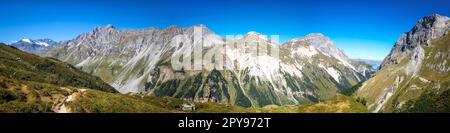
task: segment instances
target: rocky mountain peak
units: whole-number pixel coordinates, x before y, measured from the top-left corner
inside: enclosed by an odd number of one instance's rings
[[[32,43],[30,39],[26,38],[22,39],[17,42],[31,43]]]
[[[431,25],[432,27],[436,27],[443,26],[447,24],[448,24],[449,17],[440,15],[435,13],[429,16],[427,16],[419,20],[414,28],[417,28],[419,24],[424,25]]]
[[[327,37],[321,33],[311,33],[307,34],[304,38],[309,38],[322,37]]]
[[[255,31],[251,31],[246,34],[247,35],[261,35],[261,33]]]
[[[180,26],[176,25],[171,25],[166,28],[167,29],[177,29],[182,28]]]
[[[204,25],[202,24],[198,24],[190,27],[184,28],[181,29],[186,29],[188,33],[189,32],[193,32],[195,28],[196,30],[201,29],[202,34],[203,36],[206,35],[215,34],[214,32]]]
[[[267,36],[262,34],[255,31],[251,31],[249,32],[245,35],[244,36],[244,37],[249,38],[259,39],[268,40],[268,37]]]
[[[115,29],[115,27],[111,24],[109,24],[104,27],[110,29],[111,28]]]
[[[326,54],[330,54],[330,52],[333,52],[340,51],[334,44],[329,37],[326,36],[321,33],[312,33],[300,38],[298,38],[290,40],[284,44],[292,45],[294,47],[303,46],[307,46],[311,45],[320,50]]]
[[[438,14],[432,14],[432,15],[424,17],[425,18],[420,19],[409,33],[409,37],[410,36],[414,38],[409,38],[410,43],[414,43],[415,40],[419,43],[423,43],[429,40],[429,39],[433,39],[438,38],[446,34],[450,26],[449,18],[445,16],[442,16]]]
[[[320,51],[327,55],[334,55],[333,53],[337,52],[341,52],[340,51],[334,44],[331,40],[331,39],[324,35],[320,33],[312,33],[300,38],[298,38],[287,41],[284,45],[289,45],[293,47],[294,48],[302,46],[312,46],[316,48]]]
[[[448,17],[437,14],[433,14],[420,19],[410,31],[402,34],[395,44],[390,54],[386,57],[381,66],[383,67],[391,64],[395,64],[400,63],[400,61],[406,58],[413,60],[419,61],[421,56],[424,53],[421,53],[422,49],[420,45],[429,46],[430,40],[434,39],[439,38],[447,34],[450,28],[450,20]]]
[[[327,48],[336,48],[334,44],[331,40],[331,39],[324,35],[320,33],[312,33],[307,35],[303,38],[306,40],[311,44],[318,48],[322,48],[320,47]]]
[[[116,40],[119,36],[119,30],[118,30],[111,24],[107,24],[109,25],[94,28],[91,32],[81,34],[75,39],[73,40],[79,40],[80,42],[77,43],[80,43],[82,41],[93,40],[99,40],[102,42],[110,42]]]
[[[354,70],[356,70],[356,68],[352,64],[352,60],[340,49],[335,46],[333,41],[328,37],[320,33],[312,33],[305,36],[305,37],[294,39],[289,41],[282,45],[289,47],[295,51],[303,53],[301,54],[304,55],[308,55],[305,57],[310,57],[315,54],[320,53],[326,56],[331,57],[336,59],[342,64]]]
[[[102,27],[98,27],[94,28],[94,31],[107,31],[116,30],[116,29],[112,24],[108,24],[108,25]]]
[[[307,35],[303,38],[307,41],[307,43],[314,46],[322,53],[329,56],[333,56],[337,58],[343,58],[348,59],[348,57],[344,54],[342,50],[336,47],[333,41],[328,37],[320,33],[312,33]]]
[[[163,33],[164,32],[168,34],[181,34],[183,32],[183,28],[179,26],[175,25],[171,25],[167,27],[168,28],[163,29]]]
[[[448,17],[437,14],[433,14],[422,18],[408,31],[402,34],[397,41],[389,54],[384,60],[378,73],[366,82],[359,89],[355,96],[367,98],[368,109],[374,112],[414,112],[428,110],[433,110],[431,112],[439,112],[435,110],[443,110],[442,105],[424,105],[424,103],[436,103],[442,99],[439,97],[450,97],[444,90],[448,91],[448,87],[449,78],[447,78],[450,70],[448,62],[449,44],[448,34],[450,25]],[[440,99],[435,101],[429,99]],[[429,96],[430,91],[433,95]]]

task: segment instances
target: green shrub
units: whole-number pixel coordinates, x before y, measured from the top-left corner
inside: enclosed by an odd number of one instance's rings
[[[365,98],[359,97],[356,99],[357,102],[363,104],[365,107],[367,103],[367,100]]]
[[[11,91],[1,88],[0,89],[0,103],[2,103],[12,101],[16,99],[16,97]]]

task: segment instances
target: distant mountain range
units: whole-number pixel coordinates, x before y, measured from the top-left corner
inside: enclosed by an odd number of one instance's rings
[[[373,69],[378,70],[382,62],[382,60],[378,60],[364,59],[353,59],[356,61],[363,62],[367,64],[373,68]]]
[[[331,39],[320,33],[309,34],[304,37],[293,39],[281,44],[275,42],[266,36],[256,32],[249,32],[245,35],[226,39],[218,35],[203,25],[197,25],[190,27],[171,26],[165,29],[152,28],[133,30],[118,30],[112,25],[96,28],[90,32],[81,34],[74,39],[57,43],[48,39],[36,40],[25,39],[10,45],[25,51],[39,55],[54,58],[68,63],[86,73],[97,76],[123,94],[152,96],[161,97],[168,96],[174,98],[198,103],[209,102],[216,102],[234,106],[260,108],[268,107],[284,108],[288,105],[297,104],[303,105],[335,99],[344,95],[353,97],[357,104],[366,105],[371,112],[450,112],[449,55],[449,36],[450,22],[448,17],[434,14],[423,18],[410,31],[403,34],[395,44],[389,55],[382,61],[366,60],[360,59],[352,60],[342,51],[336,47]],[[179,61],[186,61],[191,62],[177,69],[173,66]],[[267,56],[277,50],[279,57]],[[200,54],[196,54],[196,48],[200,48]],[[205,63],[212,64],[211,70]],[[195,69],[198,62],[201,69]]]
[[[50,39],[39,39],[35,40],[29,39],[22,39],[10,45],[20,49],[21,50],[36,54],[40,54],[45,53],[50,50],[54,48],[60,44],[59,42],[56,42]]]

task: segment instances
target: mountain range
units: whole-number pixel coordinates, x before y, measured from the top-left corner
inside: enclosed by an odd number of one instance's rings
[[[312,103],[331,98],[338,92],[343,92],[355,85],[368,79],[374,70],[365,64],[351,60],[339,49],[332,42],[329,38],[321,34],[310,34],[304,37],[291,40],[283,44],[278,44],[270,41],[267,37],[256,32],[250,32],[239,38],[230,39],[227,43],[237,43],[246,45],[235,50],[227,44],[226,51],[239,53],[238,57],[229,53],[224,58],[228,59],[226,66],[239,66],[239,69],[225,70],[173,70],[171,58],[176,52],[186,52],[177,45],[172,43],[171,39],[178,35],[185,35],[189,38],[180,43],[191,43],[194,47],[203,45],[203,51],[207,51],[218,45],[222,45],[226,41],[221,36],[217,35],[205,26],[199,25],[185,28],[172,26],[165,29],[151,28],[139,30],[117,30],[112,24],[104,27],[99,27],[90,32],[82,34],[72,40],[62,42],[59,47],[53,49],[42,55],[56,58],[69,63],[91,74],[98,76],[122,93],[142,93],[157,96],[167,96],[196,101],[213,101],[246,107],[272,105],[299,104]],[[271,45],[279,46],[279,59],[268,56],[253,57],[250,52],[242,52],[259,43],[267,43]],[[202,42],[194,42],[195,37],[202,38]],[[194,28],[201,29],[199,33],[195,32]],[[204,52],[203,57],[208,53]]]
[[[314,33],[279,44],[271,38],[253,31],[241,36],[226,38],[218,35],[203,25],[197,25],[189,27],[171,26],[165,29],[155,28],[118,30],[112,25],[94,28],[91,32],[83,33],[71,40],[63,41],[57,43],[48,39],[40,40],[23,39],[11,45],[21,50],[45,57],[50,60],[67,62],[69,68],[99,77],[102,81],[94,82],[115,90],[108,89],[112,94],[105,94],[97,92],[92,97],[105,96],[120,99],[125,95],[130,95],[133,102],[136,95],[155,98],[168,97],[198,103],[216,103],[233,106],[233,108],[248,107],[259,109],[279,110],[289,108],[293,105],[309,105],[323,107],[321,102],[328,103],[336,99],[347,101],[348,108],[355,109],[365,105],[370,112],[449,112],[449,78],[449,34],[450,22],[448,17],[434,14],[423,18],[409,31],[400,36],[389,54],[378,66],[378,62],[363,60],[351,60],[343,51],[336,47],[331,39],[320,33]],[[178,69],[174,68],[175,62],[183,60],[191,63]],[[84,106],[84,112],[94,112],[86,103],[77,105]],[[85,87],[94,89],[99,88],[88,81],[82,80],[90,85]],[[212,69],[205,68],[205,63],[212,63]],[[203,63],[203,67],[195,70],[197,63]],[[278,57],[269,56],[277,49]],[[348,96],[352,97],[355,102],[348,102]],[[55,84],[61,86],[72,86],[69,84]],[[123,94],[113,94],[116,90]],[[104,80],[110,87],[103,85]],[[195,50],[201,51],[197,55]],[[166,108],[160,110],[173,110]],[[76,80],[76,76],[71,79]]]
[[[10,45],[20,49],[21,50],[29,52],[35,54],[40,54],[45,53],[50,50],[58,46],[59,44],[59,42],[54,41],[50,39],[39,39],[35,40],[31,39],[22,39]]]
[[[112,87],[97,77],[88,74],[67,63],[62,62],[56,59],[40,57],[29,53],[24,52],[14,47],[3,44],[0,44],[0,113],[107,113],[152,112],[156,113],[161,112],[185,113],[196,112],[211,113],[215,112],[219,113],[234,112],[246,113],[271,112],[290,112],[294,113],[299,112],[367,112],[364,106],[348,97],[340,95],[336,95],[331,99],[318,104],[308,105],[297,105],[275,106],[273,105],[262,108],[248,108],[212,102],[195,102],[196,110],[192,111],[181,110],[179,106],[188,102],[181,99],[166,97],[144,96],[136,94],[123,94],[119,93]],[[348,106],[335,106],[338,104]]]

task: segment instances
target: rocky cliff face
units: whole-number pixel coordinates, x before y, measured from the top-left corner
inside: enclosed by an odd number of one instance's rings
[[[164,29],[152,28],[137,30],[118,30],[111,25],[96,28],[91,32],[82,34],[74,39],[62,43],[60,47],[54,49],[44,55],[57,58],[70,63],[87,72],[98,76],[112,85],[120,92],[125,93],[129,92],[160,96],[167,96],[198,101],[213,101],[238,105],[247,107],[252,106],[262,106],[272,104],[282,105],[287,104],[310,103],[328,99],[338,92],[343,91],[367,79],[373,70],[366,65],[351,60],[340,50],[336,48],[330,39],[321,34],[311,34],[305,37],[289,41],[281,45],[256,32],[250,32],[243,36],[227,40],[215,34],[203,25],[198,25],[185,28],[174,26]],[[174,63],[173,56],[182,55],[180,61],[191,60],[191,64],[181,67],[183,69],[174,69]],[[279,57],[268,56],[269,50],[279,48]],[[195,54],[195,47],[201,47],[201,54]],[[195,64],[203,63],[203,67],[195,70]],[[204,65],[205,61],[213,64],[211,69]],[[265,52],[261,47],[268,47]],[[178,34],[185,37],[178,38]]]
[[[438,102],[443,100],[442,97],[448,97],[449,84],[449,58],[448,53],[450,53],[449,48],[449,37],[448,32],[450,28],[450,22],[448,17],[435,14],[425,17],[418,21],[411,31],[402,34],[392,49],[390,54],[386,57],[381,66],[381,70],[372,78],[363,84],[356,96],[368,99],[368,108],[374,112],[432,112],[444,109],[438,106],[448,106],[448,101],[444,102]],[[420,104],[425,101],[435,101],[435,103]],[[420,100],[426,98],[432,98],[434,99]]]

